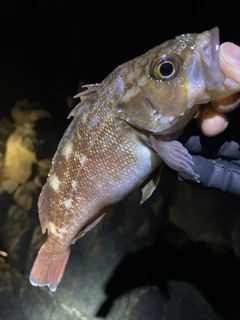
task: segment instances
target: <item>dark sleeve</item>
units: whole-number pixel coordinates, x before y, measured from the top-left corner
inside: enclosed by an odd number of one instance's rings
[[[199,181],[198,186],[206,188],[213,188],[239,195],[240,195],[240,117],[240,111],[238,110],[232,113],[230,125],[228,127],[223,133],[215,137],[205,137],[195,123],[192,121],[181,136],[179,140],[189,152],[192,156],[194,165],[192,167],[195,173],[199,174]],[[176,173],[179,180],[194,183],[187,175]]]

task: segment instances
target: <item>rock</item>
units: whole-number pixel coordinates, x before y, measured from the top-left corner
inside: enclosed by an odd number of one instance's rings
[[[10,135],[6,143],[6,151],[4,159],[4,176],[1,185],[2,190],[10,193],[14,192],[19,185],[25,183],[30,177],[32,173],[32,166],[37,163],[36,154],[40,141],[37,139],[36,132],[34,128],[36,122],[42,119],[49,118],[50,114],[41,107],[39,102],[31,103],[27,100],[22,100],[17,102],[12,109],[12,116],[15,122],[15,130]]]
[[[11,115],[13,119],[17,125],[24,125],[32,123],[33,124],[41,119],[44,119],[52,117],[51,116],[49,112],[43,109],[42,105],[37,101],[32,102],[26,99],[22,99],[24,100],[15,101],[17,102],[15,104],[11,110]]]

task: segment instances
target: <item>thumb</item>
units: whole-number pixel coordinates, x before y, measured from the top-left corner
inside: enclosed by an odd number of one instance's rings
[[[233,43],[229,42],[224,42],[220,47],[219,57],[220,67],[227,77],[239,83],[240,83],[240,47]]]

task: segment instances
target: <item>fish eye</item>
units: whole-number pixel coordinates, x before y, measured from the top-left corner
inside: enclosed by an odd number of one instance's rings
[[[180,64],[181,66],[180,60],[177,56],[169,55],[164,55],[160,57],[159,57],[153,61],[153,62],[151,70],[151,75],[157,80],[169,80],[175,77],[178,73],[180,69]]]

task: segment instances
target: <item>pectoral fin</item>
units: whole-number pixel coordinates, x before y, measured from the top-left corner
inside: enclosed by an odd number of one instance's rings
[[[188,175],[198,182],[198,175],[194,173],[192,167],[194,164],[192,160],[192,156],[188,153],[187,149],[179,142],[174,140],[169,142],[157,140],[154,136],[150,136],[150,142],[152,146],[166,164],[171,168],[176,171],[181,172]]]
[[[160,179],[161,171],[162,167],[159,168],[153,172],[153,173],[146,182],[142,189],[142,197],[140,203],[140,205],[144,203],[152,194],[156,188],[158,184]]]

